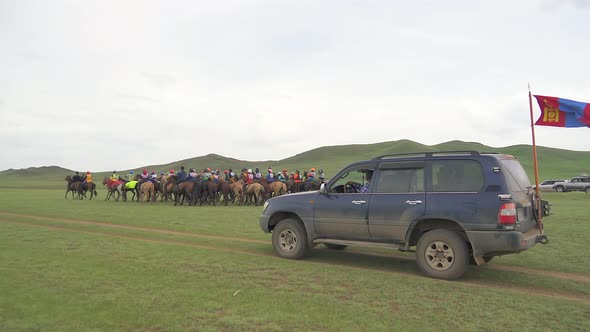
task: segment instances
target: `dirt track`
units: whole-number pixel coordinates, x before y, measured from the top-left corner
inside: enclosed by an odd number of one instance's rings
[[[32,222],[0,218],[0,222],[30,226],[55,230],[86,234],[106,236],[116,238],[153,243],[199,248],[231,253],[262,257],[275,257],[270,250],[266,253],[242,249],[232,249],[227,247],[163,239],[156,239],[138,236],[130,236],[109,232],[76,229],[65,226],[45,225]],[[212,239],[230,240],[248,243],[270,244],[269,242],[242,238],[226,237],[186,232],[180,232],[134,226],[122,225],[93,221],[57,218],[0,212],[0,216],[23,217],[40,220],[48,220],[72,224],[91,225],[96,225],[114,229],[120,229],[137,230],[154,233]],[[533,287],[525,287],[513,285],[474,281],[463,281],[462,284],[476,287],[495,288],[528,295],[550,297],[590,304],[590,297],[582,295]],[[529,273],[568,280],[589,282],[590,277],[583,275],[506,266],[488,266],[491,268],[502,271]],[[385,267],[365,266],[361,267],[323,261],[319,262],[308,260],[304,263],[336,266],[362,270],[368,269],[417,277],[426,278],[416,273],[394,270]],[[355,254],[373,256],[392,257],[387,255],[371,254],[351,251]],[[409,261],[410,257],[398,257]]]

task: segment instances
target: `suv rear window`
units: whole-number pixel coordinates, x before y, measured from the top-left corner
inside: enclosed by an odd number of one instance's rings
[[[498,159],[502,166],[503,170],[506,175],[507,184],[510,191],[525,191],[531,186],[530,181],[525,171],[519,161],[513,158],[499,158]]]
[[[471,160],[440,160],[432,162],[432,191],[437,192],[477,192],[481,190],[484,184],[484,177],[481,165],[477,161]]]

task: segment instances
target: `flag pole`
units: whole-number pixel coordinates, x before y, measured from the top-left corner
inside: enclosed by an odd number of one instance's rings
[[[543,234],[542,214],[542,210],[540,196],[539,182],[538,165],[536,145],[533,115],[532,96],[530,86],[530,82],[528,85],[529,91],[528,95],[529,99],[530,117],[531,125],[532,141],[533,155],[533,159],[535,179],[535,201],[537,209],[537,221],[539,228],[540,234]]]

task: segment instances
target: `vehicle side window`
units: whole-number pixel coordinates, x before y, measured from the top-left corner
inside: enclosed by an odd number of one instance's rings
[[[399,193],[420,192],[424,192],[424,170],[421,168],[417,168],[413,169],[381,169],[379,172],[379,178],[376,183],[374,192],[379,193]]]
[[[482,190],[484,183],[484,174],[481,166],[477,161],[463,160],[441,160],[432,162],[432,187],[434,192],[476,192]]]
[[[371,184],[372,176],[374,172],[375,165],[370,165],[368,166],[365,165],[361,166],[357,166],[349,168],[339,175],[339,178],[331,184],[327,191],[335,193],[350,193],[369,192]]]

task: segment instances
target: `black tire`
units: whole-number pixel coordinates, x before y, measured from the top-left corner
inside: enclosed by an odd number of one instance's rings
[[[322,243],[328,248],[334,250],[342,250],[346,248],[347,247],[346,245],[342,245],[329,243]]]
[[[273,248],[276,254],[281,257],[291,259],[300,259],[305,257],[309,253],[310,249],[308,244],[306,231],[302,223],[296,219],[282,219],[275,227],[272,234],[272,240]]]
[[[565,188],[562,186],[557,186],[555,189],[556,192],[565,192]]]
[[[467,243],[457,233],[444,229],[436,229],[423,234],[418,241],[416,252],[418,266],[425,275],[433,278],[449,280],[454,280],[459,278],[466,272],[468,263],[470,258]]]
[[[590,187],[586,187],[585,189],[584,187],[584,191],[587,193],[590,193]]]

